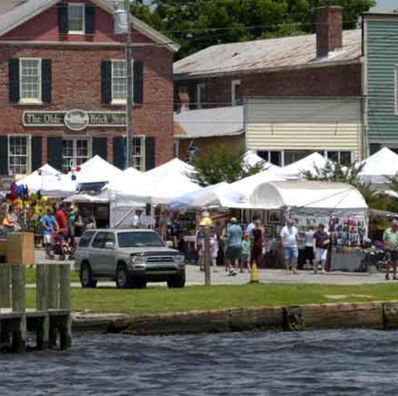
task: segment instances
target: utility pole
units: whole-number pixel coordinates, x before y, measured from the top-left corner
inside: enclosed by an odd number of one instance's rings
[[[133,132],[132,128],[133,118],[133,96],[132,63],[132,38],[131,19],[130,0],[124,0],[124,6],[126,11],[127,25],[127,34],[125,51],[126,61],[127,85],[126,113],[126,136],[127,134],[126,143],[126,169],[132,165],[131,160],[131,156],[133,148]]]

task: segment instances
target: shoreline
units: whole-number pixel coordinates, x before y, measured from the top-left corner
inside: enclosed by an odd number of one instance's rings
[[[398,301],[379,302],[335,303],[237,308],[203,311],[197,311],[143,315],[116,313],[103,314],[99,313],[73,313],[73,331],[78,333],[87,332],[117,333],[135,335],[176,335],[210,333],[253,331],[294,331],[361,328],[388,330],[398,329]]]

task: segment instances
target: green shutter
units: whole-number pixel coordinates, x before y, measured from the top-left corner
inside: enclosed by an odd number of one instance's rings
[[[0,136],[0,175],[8,175],[8,137],[6,136]]]
[[[134,103],[143,103],[143,95],[144,93],[143,88],[144,90],[143,83],[143,75],[144,67],[143,62],[139,61],[134,61],[133,66],[133,79],[134,99]]]
[[[95,7],[90,4],[86,4],[85,7],[85,33],[88,34],[94,34],[95,30]]]
[[[48,137],[47,140],[47,160],[48,164],[58,170],[62,170],[62,137]]]
[[[125,141],[126,139],[122,137],[114,137],[113,140],[113,164],[119,168],[119,169],[123,169],[125,168],[126,158],[126,145]]]
[[[18,102],[20,98],[19,83],[19,59],[10,59],[9,62],[9,98],[10,102],[14,103]]]
[[[31,140],[32,163],[32,171],[36,170],[42,166],[42,137],[40,136],[33,136]]]
[[[68,6],[66,3],[62,2],[58,5],[58,21],[59,33],[62,34],[67,34],[69,29],[68,28]]]
[[[156,164],[156,141],[154,137],[146,137],[145,140],[145,165],[146,171],[155,168]]]
[[[93,156],[97,155],[104,159],[105,160],[107,160],[107,146],[108,138],[104,137],[95,137],[94,139],[93,137],[92,150]]]
[[[102,61],[101,66],[101,76],[102,80],[101,87],[102,92],[101,93],[101,99],[102,103],[111,103],[112,97],[111,87],[112,71],[112,62],[110,61]]]
[[[45,103],[51,103],[52,99],[52,61],[49,59],[42,59],[41,64],[42,62],[42,101]]]

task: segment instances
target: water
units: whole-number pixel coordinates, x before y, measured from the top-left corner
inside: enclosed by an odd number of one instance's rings
[[[65,352],[39,352],[20,355],[0,355],[0,395],[138,395],[155,395],[185,395],[189,396],[206,395],[318,395],[397,395],[398,377],[398,332],[366,331],[353,330],[349,331],[323,331],[296,333],[245,333],[191,336],[157,337],[138,337],[115,335],[76,336],[72,350]]]

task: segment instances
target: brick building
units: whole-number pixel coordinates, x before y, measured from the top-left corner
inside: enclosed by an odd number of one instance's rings
[[[175,98],[179,110],[189,108],[191,112],[203,108],[245,105],[245,148],[253,150],[266,159],[280,165],[287,165],[317,150],[330,158],[347,162],[360,158],[365,154],[362,106],[363,89],[362,54],[362,33],[361,29],[342,31],[342,11],[340,7],[329,6],[316,9],[316,34],[263,40],[215,45],[178,61],[174,64]]]
[[[125,35],[114,34],[114,6],[111,0],[3,0],[0,9],[0,103],[1,110],[0,129],[0,175],[26,174],[46,163],[58,169],[65,169],[72,165],[76,165],[97,154],[121,168],[125,164],[126,94]],[[144,171],[173,158],[173,84],[172,71],[173,53],[177,50],[177,46],[161,34],[133,16],[133,89],[134,93],[132,158],[135,167]]]

